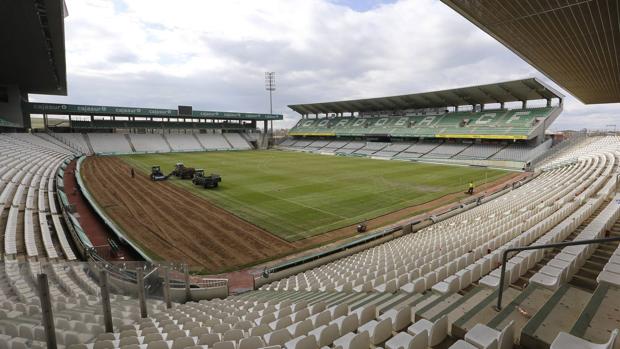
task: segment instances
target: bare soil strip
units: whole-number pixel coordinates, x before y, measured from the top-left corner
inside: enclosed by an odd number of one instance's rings
[[[211,271],[220,271],[266,259],[291,251],[294,247],[289,243],[239,218],[201,198],[175,185],[165,182],[152,182],[147,176],[136,171],[135,178],[131,178],[129,166],[120,159],[112,157],[90,157],[83,163],[82,176],[89,190],[103,209],[131,238],[148,252],[164,260],[184,262]]]

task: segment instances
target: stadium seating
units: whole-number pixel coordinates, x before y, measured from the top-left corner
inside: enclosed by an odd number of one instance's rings
[[[95,153],[131,153],[133,152],[125,134],[109,133],[87,133],[87,138],[91,145]]]
[[[195,134],[198,140],[204,149],[209,150],[228,150],[232,148],[231,144],[224,138],[222,134]]]
[[[552,141],[548,140],[537,146],[529,146],[521,144],[456,142],[448,143],[440,141],[398,142],[393,143],[377,142],[343,141],[315,140],[302,140],[289,138],[278,145],[278,149],[319,153],[335,154],[335,153],[403,160],[414,160],[427,161],[448,159],[464,163],[474,160],[510,161],[522,163],[526,163],[543,155],[550,149]]]
[[[156,133],[148,134],[129,133],[125,134],[115,133],[53,133],[49,135],[39,135],[39,138],[45,138],[48,143],[52,143],[63,149],[72,151],[76,154],[88,154],[97,153],[112,154],[116,153],[123,154],[138,152],[154,153],[158,152],[216,150],[242,150],[253,149],[246,138],[238,133],[229,133],[225,134],[215,133],[170,133],[160,134]]]
[[[198,142],[197,138],[195,138],[193,134],[176,134],[171,133],[167,134],[164,134],[164,136],[173,151],[190,151],[205,150]]]
[[[411,116],[390,116],[357,118],[347,117],[316,119],[302,119],[288,132],[292,136],[348,136],[357,137],[366,136],[419,137],[467,137],[473,135],[482,136],[501,136],[521,138],[526,138],[554,111],[553,107],[507,110],[488,110],[476,112],[468,111],[452,112],[441,115]]]
[[[198,143],[198,139],[191,133],[187,134],[179,134],[169,133],[164,135],[164,137],[168,142],[173,151],[189,151],[204,150],[204,148]]]
[[[489,159],[496,160],[526,161],[528,161],[535,158],[543,153],[550,148],[551,144],[551,140],[549,140],[533,149],[529,147],[522,145],[515,144],[511,144],[497,152]]]
[[[81,133],[52,133],[52,136],[60,140],[60,141],[81,153],[87,154],[91,154],[88,144],[84,138],[84,135]]]
[[[462,151],[453,157],[455,159],[476,159],[481,160],[490,158],[497,153],[507,145],[501,144],[491,144],[473,144]],[[523,156],[518,157],[512,157],[515,158],[523,158]]]
[[[171,149],[160,134],[143,134],[129,133],[129,138],[134,151],[139,152],[170,152]]]
[[[8,348],[43,348],[45,339],[36,290],[36,276],[41,270],[48,274],[53,301],[58,344],[72,348],[144,348],[181,349],[197,346],[237,349],[280,348],[423,348],[445,344],[446,337],[461,338],[451,348],[509,348],[516,342],[526,347],[532,330],[547,329],[545,343],[551,347],[589,346],[595,343],[614,344],[616,321],[596,322],[604,325],[600,332],[588,329],[578,336],[570,335],[574,317],[554,326],[538,326],[553,306],[571,288],[567,283],[579,268],[594,258],[604,258],[595,245],[577,249],[570,247],[557,251],[525,251],[510,257],[506,265],[508,284],[530,284],[525,288],[511,287],[506,290],[506,306],[499,314],[488,305],[497,299],[499,261],[503,251],[512,246],[537,245],[573,238],[582,239],[603,236],[620,217],[619,195],[615,193],[620,155],[620,140],[614,137],[586,139],[582,145],[569,148],[548,161],[537,176],[495,198],[471,204],[462,212],[411,234],[401,236],[351,255],[264,285],[258,290],[221,299],[175,304],[168,310],[160,300],[148,300],[149,318],[140,319],[138,304],[134,298],[112,294],[114,333],[104,333],[96,284],[88,265],[77,263],[66,238],[56,227],[56,218],[62,224],[54,198],[56,170],[72,153],[56,144],[34,136],[0,135],[0,206],[7,218],[3,231],[3,262],[0,271],[0,293],[6,301],[0,301],[0,346]],[[588,321],[610,316],[600,304],[620,293],[619,247],[607,254],[605,266],[595,277],[596,288],[588,308]],[[331,143],[310,141],[301,145],[305,148],[387,151],[423,155],[450,143],[378,144],[361,142]],[[534,308],[515,306],[524,300],[539,301]],[[597,293],[608,292],[609,296],[601,298]]]
[[[246,150],[251,149],[251,147],[249,143],[238,133],[225,133],[223,135],[233,148],[239,150]]]

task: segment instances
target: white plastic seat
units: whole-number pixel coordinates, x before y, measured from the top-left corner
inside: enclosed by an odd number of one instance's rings
[[[451,294],[459,291],[460,283],[459,277],[455,275],[451,275],[444,280],[439,282],[432,287],[433,291],[443,294]]]
[[[243,330],[237,329],[231,329],[224,333],[222,337],[222,341],[233,341],[237,342],[245,337],[244,334]]]
[[[498,349],[509,349],[513,347],[514,321],[511,321],[502,331],[498,331],[482,324],[477,324],[466,333],[465,337],[465,341],[475,345],[480,348],[485,349],[492,349],[497,345]]]
[[[411,312],[408,307],[404,307],[399,310],[395,309],[391,309],[386,312],[378,318],[382,320],[388,318],[392,320],[393,331],[397,332],[405,328],[411,324]]]
[[[428,345],[432,347],[437,345],[443,341],[446,337],[448,332],[448,319],[446,315],[445,315],[440,318],[434,322],[431,322],[425,319],[421,319],[409,327],[407,331],[411,334],[415,335],[419,334],[424,331],[427,331],[428,337]]]
[[[306,334],[313,329],[313,325],[310,319],[305,319],[305,320],[294,323],[291,325],[287,327],[287,329],[293,338],[295,338]]]
[[[250,337],[241,339],[239,342],[238,348],[236,349],[256,349],[261,348],[265,346],[265,344],[261,337],[257,336],[252,336]]]
[[[359,326],[359,320],[357,314],[353,313],[346,316],[342,316],[338,318],[333,320],[329,323],[335,323],[338,327],[341,334],[355,331]]]
[[[287,329],[280,329],[264,335],[263,337],[266,344],[270,346],[275,345],[283,345],[287,342],[291,340],[292,338],[290,334]]]
[[[319,326],[328,324],[332,319],[331,314],[329,310],[323,310],[323,311],[317,314],[313,315],[309,318],[312,322],[314,328],[319,327]]]
[[[333,323],[329,325],[324,325],[317,328],[313,330],[308,332],[308,336],[313,336],[320,347],[329,345],[340,336],[340,332],[337,324]]]
[[[362,331],[358,333],[348,333],[341,337],[335,340],[333,344],[333,349],[370,349],[370,342],[369,333],[366,331]]]
[[[447,349],[479,349],[479,348],[463,340],[459,340],[456,342]],[[495,345],[497,344],[495,343],[494,343]]]
[[[578,337],[569,334],[564,332],[560,332],[556,338],[555,338],[550,347],[552,349],[609,349],[613,348],[616,338],[618,334],[618,329],[614,329],[607,343],[601,344],[595,344]]]
[[[319,346],[314,336],[302,336],[293,339],[285,343],[284,348],[289,349],[317,349],[320,347]]]
[[[399,288],[401,290],[408,293],[421,293],[425,291],[426,289],[426,280],[424,277],[420,277],[408,283]]]
[[[387,318],[380,321],[373,320],[363,325],[358,328],[358,332],[362,332],[364,331],[368,332],[370,341],[371,344],[376,345],[386,341],[391,336],[392,328],[392,322],[391,318]]]
[[[357,315],[358,319],[359,325],[362,325],[372,320],[376,319],[377,315],[376,306],[374,305],[369,305],[356,309],[356,310],[352,312]]]
[[[427,333],[428,332],[424,331],[414,336],[406,332],[400,332],[388,340],[385,344],[386,349],[426,349],[428,345],[428,340]]]
[[[213,349],[235,349],[235,342],[233,341],[220,341],[222,342],[218,342],[213,345]]]
[[[171,349],[184,349],[188,347],[196,345],[195,344],[194,339],[191,337],[179,337],[181,338],[176,338],[173,342]]]

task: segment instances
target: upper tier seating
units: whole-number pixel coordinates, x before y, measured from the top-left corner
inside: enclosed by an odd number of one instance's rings
[[[364,136],[421,137],[449,136],[454,137],[472,135],[488,136],[497,135],[511,137],[527,138],[545,118],[549,117],[556,108],[553,107],[510,110],[488,110],[476,112],[468,111],[462,112],[452,112],[441,115],[411,116],[353,117],[345,117],[318,119],[302,119],[290,130],[289,135],[294,136],[352,136],[357,137]]]

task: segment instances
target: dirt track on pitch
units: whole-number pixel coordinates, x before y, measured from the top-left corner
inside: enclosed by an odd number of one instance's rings
[[[130,178],[130,167],[119,158],[109,157],[88,157],[82,166],[82,178],[99,205],[133,240],[146,250],[164,260],[185,262],[196,268],[203,268],[209,271],[221,271],[276,257],[294,250],[293,245],[247,222],[176,185],[165,182],[153,182],[145,175],[136,171],[134,179]]]

